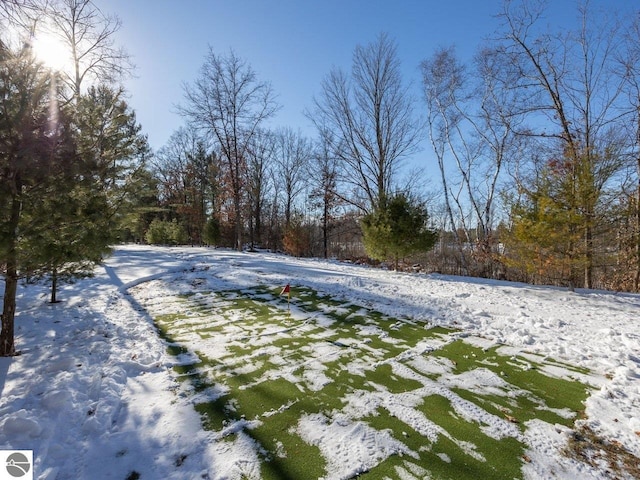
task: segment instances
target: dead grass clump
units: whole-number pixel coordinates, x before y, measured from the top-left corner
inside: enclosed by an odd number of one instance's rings
[[[588,425],[583,425],[574,431],[564,452],[566,456],[588,464],[594,467],[601,469],[606,465],[610,478],[617,480],[636,479],[640,479],[640,459],[631,453],[619,442],[615,440],[608,440],[598,436]]]

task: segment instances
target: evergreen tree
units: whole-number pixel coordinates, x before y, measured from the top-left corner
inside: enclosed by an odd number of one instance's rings
[[[522,199],[511,206],[512,220],[512,229],[505,239],[505,263],[522,271],[529,281],[567,285],[573,288],[580,283],[580,273],[591,260],[588,256],[592,250],[585,248],[585,224],[591,221],[595,210],[592,175],[586,163],[575,163],[569,156],[561,160],[550,160],[529,187],[521,186]]]
[[[562,203],[541,191],[533,195],[529,204],[514,206],[512,210],[513,224],[510,234],[505,237],[506,254],[505,263],[509,266],[518,268],[526,274],[528,280],[537,283],[548,281],[555,283],[565,283],[571,286],[575,285],[580,256],[577,248],[580,244],[579,217]]]
[[[22,238],[29,255],[25,255],[23,266],[32,278],[49,277],[51,281],[51,303],[57,302],[57,285],[60,280],[66,281],[91,275],[95,266],[111,251],[109,247],[109,225],[103,214],[108,207],[103,196],[89,194],[83,183],[83,175],[78,172],[61,180],[67,188],[65,192],[60,191],[62,184],[58,185],[44,196],[35,200],[34,207],[25,213],[25,221],[42,219],[49,228],[39,230],[38,234]]]
[[[369,256],[379,261],[393,260],[396,270],[400,259],[416,252],[426,252],[434,246],[437,239],[437,233],[428,228],[428,214],[425,207],[404,194],[398,194],[389,199],[386,199],[371,213],[364,216],[361,223],[365,248]]]
[[[189,238],[184,227],[175,220],[169,221],[163,221],[155,218],[151,223],[146,233],[145,238],[149,244],[170,245],[176,245],[185,244]]]
[[[15,355],[14,333],[15,299],[19,277],[40,273],[47,254],[45,250],[46,238],[50,238],[56,219],[50,216],[51,209],[45,207],[57,198],[64,202],[75,171],[75,147],[69,115],[59,106],[60,92],[55,88],[54,77],[35,60],[28,47],[14,53],[0,42],[0,149],[0,262],[3,266],[5,284],[0,341],[0,356]]]
[[[18,280],[22,277],[35,278],[51,274],[53,302],[56,298],[55,292],[58,279],[84,275],[107,254],[115,219],[125,197],[138,160],[147,154],[146,139],[140,134],[133,115],[122,100],[122,93],[103,87],[89,90],[87,95],[75,98],[76,102],[64,102],[60,73],[53,74],[36,61],[27,41],[20,50],[12,51],[0,38],[0,263],[5,282],[0,340],[0,356],[16,355],[14,339],[15,300]],[[97,62],[106,61],[103,55]]]
[[[140,242],[144,240],[146,231],[154,218],[163,211],[159,199],[159,183],[157,178],[147,168],[137,169],[131,179],[131,186],[130,191],[123,202],[118,217],[117,240],[123,242]]]
[[[124,99],[125,93],[122,89],[115,89],[106,85],[89,88],[87,94],[81,96],[78,101],[77,122],[79,153],[91,172],[95,187],[106,195],[109,203],[109,214],[115,214],[135,185],[131,178],[134,173],[144,168],[146,159],[150,154],[146,136],[141,133],[141,126],[137,123],[135,115]]]
[[[213,216],[207,221],[205,226],[204,233],[204,240],[207,244],[211,245],[216,246],[220,243],[221,235],[220,223],[217,217]]]
[[[137,171],[142,169],[145,156],[148,150],[146,138],[139,133],[140,128],[135,121],[135,116],[121,98],[122,93],[105,86],[90,88],[87,94],[78,99],[75,115],[75,143],[77,150],[73,167],[67,170],[64,182],[57,184],[59,188],[64,185],[65,191],[62,195],[47,195],[41,200],[37,215],[46,217],[52,226],[43,235],[29,237],[27,241],[38,254],[31,255],[30,263],[34,263],[32,276],[37,277],[49,276],[51,281],[51,301],[56,302],[58,280],[67,280],[91,275],[95,266],[100,263],[111,250],[109,246],[114,240],[128,200],[136,183]]]

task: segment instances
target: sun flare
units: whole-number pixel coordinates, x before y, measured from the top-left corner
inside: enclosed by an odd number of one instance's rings
[[[32,40],[32,45],[33,51],[37,59],[53,70],[62,71],[69,71],[72,67],[72,62],[70,58],[69,49],[62,41],[63,40],[52,34],[40,33]]]

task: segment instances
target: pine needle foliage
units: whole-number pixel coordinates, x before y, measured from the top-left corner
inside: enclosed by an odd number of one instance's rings
[[[434,246],[437,239],[437,233],[428,227],[429,216],[425,206],[402,192],[388,199],[384,199],[378,208],[363,217],[361,224],[366,252],[371,258],[381,261],[393,261],[396,270],[401,259],[414,253],[428,251]]]
[[[572,287],[580,285],[581,274],[590,260],[588,256],[590,251],[585,242],[585,232],[592,227],[593,213],[595,209],[592,174],[585,162],[559,161],[553,160],[548,162],[532,185],[527,188],[521,187],[522,199],[511,206],[512,228],[505,240],[506,250],[505,262],[510,266],[519,269],[534,283],[550,283]]]

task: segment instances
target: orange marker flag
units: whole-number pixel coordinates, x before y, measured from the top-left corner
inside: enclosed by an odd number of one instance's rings
[[[288,309],[290,306],[290,294],[291,296],[290,289],[290,285],[288,284],[286,284],[283,288],[280,295],[287,294],[288,300]]]

